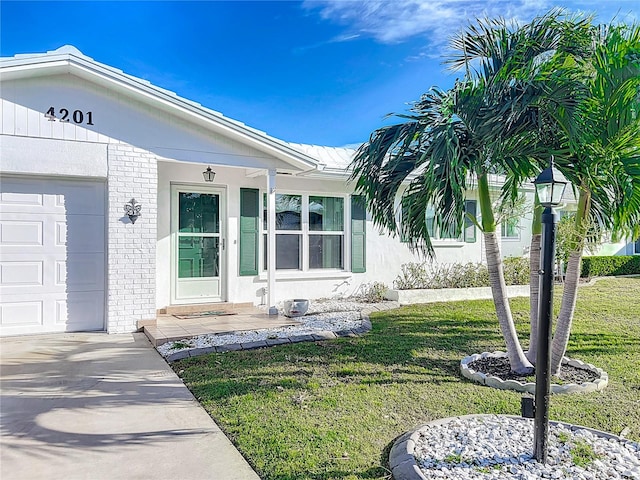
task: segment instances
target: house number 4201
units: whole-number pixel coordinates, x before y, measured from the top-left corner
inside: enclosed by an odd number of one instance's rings
[[[72,122],[76,124],[80,124],[93,125],[93,114],[91,111],[85,112],[78,110],[71,111],[65,108],[58,109],[57,113],[55,107],[50,107],[45,114],[45,117],[51,121]]]

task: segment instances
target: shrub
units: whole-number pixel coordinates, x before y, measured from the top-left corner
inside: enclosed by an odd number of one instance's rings
[[[381,282],[372,282],[363,284],[359,287],[358,292],[353,296],[360,300],[369,303],[376,303],[381,302],[385,300],[385,295],[388,289],[387,285]]]
[[[401,272],[395,280],[394,285],[398,290],[419,289],[465,288],[490,286],[487,266],[481,263],[474,263],[470,262],[465,264],[441,264],[409,263],[401,265]],[[520,285],[527,284],[529,280],[529,268],[528,259],[524,258],[511,257],[504,260],[505,278],[507,285]]]
[[[428,288],[430,276],[427,264],[421,263],[414,263],[412,262],[401,265],[401,272],[395,280],[394,283],[394,287],[399,290],[420,289],[424,289]]]
[[[640,274],[640,256],[632,256],[602,256],[584,257],[582,260],[581,277],[607,276]]]
[[[524,257],[508,257],[503,260],[504,268],[504,272],[505,280],[507,285],[525,285],[529,284],[530,267],[528,258]]]

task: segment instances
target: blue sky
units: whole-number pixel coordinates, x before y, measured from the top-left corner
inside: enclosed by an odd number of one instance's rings
[[[382,125],[385,114],[404,112],[409,104],[434,85],[446,88],[452,85],[455,75],[445,71],[441,63],[448,36],[458,30],[471,19],[484,14],[527,20],[555,6],[595,13],[599,21],[606,22],[616,15],[628,22],[637,21],[640,11],[637,1],[467,0],[402,0],[370,1],[348,0],[266,1],[182,1],[42,2],[1,0],[0,5],[0,53],[3,57],[52,50],[66,44],[74,45],[88,56],[163,87],[286,141],[338,146],[365,141],[373,130]]]

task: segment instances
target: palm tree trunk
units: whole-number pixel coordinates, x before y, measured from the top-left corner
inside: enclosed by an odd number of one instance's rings
[[[538,337],[538,313],[539,291],[539,277],[541,249],[541,233],[533,233],[530,246],[530,330],[529,347],[526,355],[529,361],[535,365],[537,353]]]
[[[586,232],[586,221],[590,205],[590,192],[581,188],[578,203],[578,209],[576,213],[576,227],[574,235],[574,248],[568,259],[565,277],[565,281],[560,310],[557,320],[557,325],[552,342],[551,351],[552,351],[551,368],[552,375],[559,375],[562,359],[567,349],[576,302],[580,272],[580,267],[583,251]]]
[[[526,374],[531,373],[533,369],[532,365],[527,359],[523,351],[518,339],[506,291],[506,283],[504,279],[504,272],[498,240],[496,232],[485,232],[484,234],[487,259],[487,264],[491,289],[498,319],[502,334],[505,341],[510,364],[512,371],[521,374]]]
[[[560,310],[557,320],[557,326],[554,335],[551,348],[552,353],[551,368],[552,375],[558,375],[560,372],[561,363],[567,348],[577,298],[577,294],[580,272],[580,266],[582,255],[582,249],[570,254],[567,265],[564,288]]]
[[[511,370],[519,374],[528,374],[533,371],[533,367],[526,357],[519,342],[506,291],[506,285],[498,237],[496,233],[496,225],[491,203],[488,180],[486,174],[478,174],[478,192],[480,205],[489,279],[499,324],[505,342]]]

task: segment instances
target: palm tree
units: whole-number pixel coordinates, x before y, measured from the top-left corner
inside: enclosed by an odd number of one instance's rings
[[[377,129],[359,150],[352,164],[356,192],[364,195],[375,224],[408,239],[411,247],[434,256],[425,213],[430,204],[437,211],[434,228],[459,234],[462,228],[465,193],[471,182],[476,182],[481,215],[481,224],[494,303],[512,371],[519,373],[531,373],[532,367],[519,344],[507,296],[495,217],[491,200],[489,177],[492,173],[503,172],[509,174],[500,194],[505,202],[517,198],[519,184],[533,176],[537,164],[531,157],[539,152],[540,141],[527,133],[536,125],[535,104],[543,89],[535,80],[537,71],[546,54],[558,46],[565,28],[559,20],[562,12],[555,10],[520,27],[501,20],[480,20],[451,41],[455,52],[447,63],[454,69],[465,68],[465,77],[446,92],[434,87],[412,106],[409,114],[398,115],[405,122]],[[405,209],[401,226],[396,221],[395,200],[398,195]]]
[[[572,242],[573,248],[567,263],[564,291],[552,345],[552,372],[559,373],[561,362],[567,347],[576,302],[581,260],[586,240],[592,225],[597,225],[598,231],[609,230],[614,235],[631,235],[634,239],[640,232],[640,26],[611,25],[592,29],[588,32],[591,46],[590,54],[585,56],[571,54],[558,59],[557,68],[571,81],[581,82],[582,93],[576,114],[571,115],[561,110],[555,112],[555,117],[571,154],[563,161],[563,171],[578,192],[578,207],[575,217],[575,226]]]

